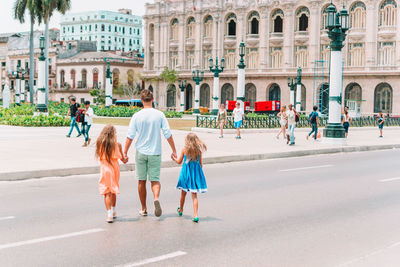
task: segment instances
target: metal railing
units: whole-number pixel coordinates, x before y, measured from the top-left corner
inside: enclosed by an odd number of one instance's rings
[[[246,116],[246,122],[242,126],[242,128],[249,129],[277,128],[280,128],[280,118],[276,116],[262,116],[258,117],[252,116]],[[216,116],[210,116],[200,115],[196,117],[196,127],[201,128],[211,128],[215,129],[219,128],[218,122]],[[378,126],[377,118],[371,116],[369,117],[352,118],[351,127],[369,127]],[[296,123],[296,127],[301,128],[306,128],[310,127],[310,122],[307,116],[301,116],[299,122]],[[393,118],[386,118],[385,122],[385,126],[400,126],[400,117],[395,117]],[[234,129],[233,117],[228,116],[228,122],[224,128],[229,129]],[[325,127],[328,123],[328,118],[319,118],[319,127]]]

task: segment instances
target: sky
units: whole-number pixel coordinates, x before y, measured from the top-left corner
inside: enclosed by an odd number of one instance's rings
[[[98,10],[103,10],[116,11],[121,8],[125,8],[132,9],[133,15],[144,15],[146,2],[154,2],[151,0],[84,0],[71,0],[71,12],[80,12]],[[15,0],[1,0],[0,19],[0,33],[19,32],[25,31],[29,31],[30,27],[29,23],[21,24],[16,20],[13,19],[13,11],[12,11]],[[51,28],[59,28],[59,24],[61,15],[57,13],[51,18],[50,24]],[[36,25],[35,29],[44,29],[44,25],[38,26]]]

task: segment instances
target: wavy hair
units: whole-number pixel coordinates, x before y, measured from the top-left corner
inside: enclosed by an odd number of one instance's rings
[[[111,161],[112,155],[114,154],[117,144],[117,139],[116,130],[114,126],[112,125],[106,125],[101,132],[96,142],[96,150],[95,155],[97,159],[101,158],[103,156],[105,157],[106,161],[110,163]]]
[[[185,142],[185,153],[189,160],[195,160],[200,156],[207,150],[207,146],[199,139],[197,135],[193,133],[189,133],[186,137]]]

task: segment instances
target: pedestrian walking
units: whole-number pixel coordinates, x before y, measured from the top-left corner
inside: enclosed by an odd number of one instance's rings
[[[295,143],[295,138],[294,134],[296,125],[296,118],[298,115],[292,104],[291,104],[287,107],[289,108],[287,112],[288,122],[288,130],[289,132],[287,136],[287,144],[292,145],[296,144]]]
[[[245,123],[245,117],[244,112],[240,107],[240,103],[238,102],[237,101],[236,105],[235,109],[234,109],[232,114],[234,119],[234,127],[236,128],[237,136],[236,134],[236,139],[241,139],[240,129],[243,123]]]
[[[383,138],[383,129],[386,117],[385,116],[382,112],[379,112],[379,114],[377,118],[379,131],[380,131],[380,136],[378,137]]]
[[[220,128],[220,137],[218,138],[223,138],[223,131],[224,127],[227,123],[227,112],[224,104],[221,104],[219,109],[218,114],[217,121]]]
[[[318,128],[319,120],[318,107],[316,106],[314,106],[312,111],[309,116],[309,120],[311,124],[311,128],[312,128],[310,133],[306,136],[307,140],[308,140],[310,136],[314,133],[314,140],[317,140],[318,136]]]
[[[136,145],[136,156],[135,158],[136,176],[138,180],[138,191],[142,208],[139,213],[142,216],[148,216],[146,201],[146,180],[150,181],[154,198],[155,214],[158,217],[162,215],[162,211],[159,199],[160,191],[161,147],[161,131],[168,142],[172,150],[171,159],[177,158],[175,145],[169,125],[164,113],[153,108],[152,104],[154,100],[152,92],[148,90],[141,90],[141,100],[143,104],[143,109],[135,114],[133,116],[130,122],[124,152],[124,157],[128,160],[128,152],[131,145],[137,135]]]
[[[345,136],[347,139],[348,135],[349,127],[352,120],[352,119],[348,113],[347,109],[346,111],[345,109],[343,117],[342,122],[345,132]]]
[[[193,203],[193,207],[194,211],[192,221],[196,223],[200,222],[199,221],[198,214],[198,201],[197,194],[207,192],[207,185],[206,181],[205,176],[202,169],[203,166],[202,155],[207,149],[206,145],[199,139],[197,135],[193,133],[189,133],[186,137],[185,141],[185,145],[178,159],[174,160],[179,164],[183,163],[181,171],[177,185],[177,189],[181,190],[180,204],[177,210],[179,216],[182,216],[186,197],[187,193],[191,193]]]
[[[99,193],[104,196],[104,200],[107,212],[107,222],[111,224],[116,217],[116,195],[119,194],[119,187],[120,169],[119,160],[125,163],[128,161],[122,156],[122,148],[121,144],[117,142],[117,135],[115,127],[111,125],[106,125],[103,129],[96,142],[96,158],[99,159],[101,167],[101,176],[99,180]]]
[[[283,138],[285,138],[286,134],[286,129],[288,121],[287,115],[286,112],[286,106],[282,106],[281,110],[280,111],[277,115],[280,119],[280,124],[281,128],[276,137],[278,140],[280,135],[282,133]]]
[[[85,110],[83,111],[84,115],[84,120],[82,123],[82,132],[85,138],[85,142],[83,145],[83,147],[90,145],[91,139],[89,136],[89,132],[92,124],[93,122],[94,111],[93,110],[90,106],[90,101],[85,101],[84,106],[85,104]]]
[[[67,113],[67,116],[65,117],[69,117],[70,115],[71,121],[71,127],[69,132],[66,137],[70,137],[73,131],[74,127],[75,127],[78,133],[77,137],[80,137],[82,134],[80,129],[76,120],[76,116],[77,112],[80,107],[81,106],[77,103],[75,98],[71,98],[70,101],[70,107]]]

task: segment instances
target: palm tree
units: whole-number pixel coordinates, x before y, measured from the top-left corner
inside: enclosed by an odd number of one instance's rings
[[[71,6],[71,1],[69,0],[42,0],[42,10],[43,20],[45,24],[45,40],[46,38],[45,46],[46,68],[45,66],[46,79],[45,77],[46,83],[46,101],[48,101],[49,88],[48,85],[49,65],[49,61],[48,57],[49,53],[49,23],[52,16],[55,11],[57,11],[64,15],[70,8]]]
[[[16,18],[21,23],[25,23],[25,14],[28,10],[29,13],[30,25],[30,57],[29,67],[30,65],[29,78],[30,98],[32,105],[34,100],[33,94],[34,92],[34,34],[34,26],[35,22],[41,23],[42,19],[41,12],[42,6],[42,0],[15,0],[14,5],[13,11],[15,20]]]

